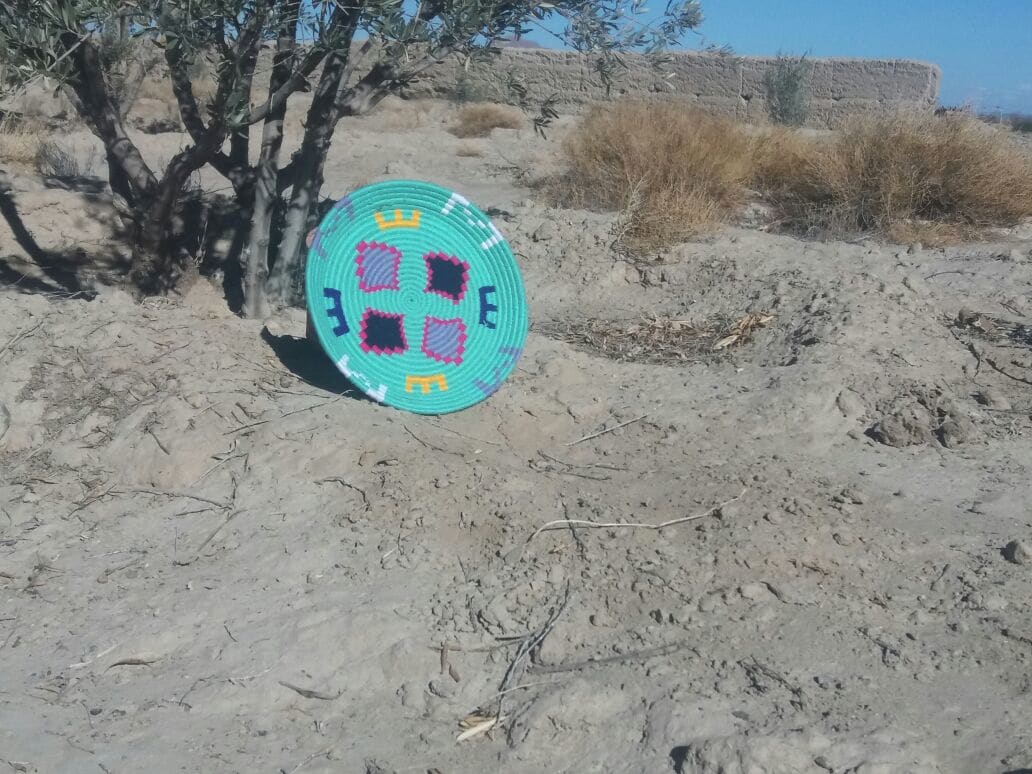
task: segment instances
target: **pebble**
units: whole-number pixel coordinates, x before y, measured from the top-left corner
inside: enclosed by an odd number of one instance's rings
[[[852,419],[861,417],[866,413],[867,408],[863,400],[856,392],[847,389],[840,392],[836,399],[836,406],[845,418]]]
[[[836,543],[841,546],[848,546],[853,544],[854,538],[848,530],[842,529],[833,534],[833,538]]]
[[[1020,540],[1011,540],[1003,549],[1004,558],[1009,562],[1020,565],[1027,565],[1032,564],[1032,547],[1027,542]]]
[[[607,613],[603,612],[600,612],[589,615],[589,622],[592,626],[599,627],[608,627],[613,625],[613,622]]]
[[[534,242],[549,241],[561,236],[561,232],[557,224],[552,220],[546,220],[533,232],[532,239]]]

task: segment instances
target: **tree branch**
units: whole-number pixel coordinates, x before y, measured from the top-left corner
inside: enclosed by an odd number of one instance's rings
[[[67,83],[77,103],[76,108],[86,120],[91,130],[104,144],[109,160],[114,162],[120,172],[114,176],[123,175],[136,195],[150,195],[157,182],[156,177],[143,158],[135,144],[130,140],[122,124],[119,110],[109,91],[95,42],[69,31],[61,35],[61,42],[72,57],[75,76]]]
[[[317,43],[306,55],[297,69],[276,91],[270,94],[265,103],[252,109],[244,124],[250,125],[260,122],[271,112],[276,112],[285,105],[290,96],[308,86],[308,78],[314,71],[329,52]]]

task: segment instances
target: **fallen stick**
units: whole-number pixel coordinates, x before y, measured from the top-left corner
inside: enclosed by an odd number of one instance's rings
[[[994,359],[987,356],[983,358],[991,367],[999,373],[1015,381],[1032,386],[1032,380],[1009,373],[996,363]]]
[[[652,648],[619,655],[551,665],[531,665],[527,671],[531,674],[554,674],[575,671],[586,667],[599,666],[630,661],[642,661],[653,658],[672,654],[690,647],[686,642],[676,642]]]
[[[343,691],[333,694],[313,689],[304,688],[285,681],[278,681],[281,686],[293,691],[306,698],[316,699],[330,701],[337,699],[342,695]]]
[[[569,447],[614,431],[622,428],[646,418],[649,414],[647,413],[635,418],[586,436],[574,441],[564,444]]]
[[[187,566],[192,564],[199,559],[203,550],[230,521],[238,515],[242,511],[236,511],[231,514],[209,534],[196,550],[192,559],[182,560],[174,559],[173,564],[179,566]]]
[[[666,528],[709,517],[713,515],[728,505],[741,499],[747,491],[743,490],[740,494],[708,509],[706,512],[690,516],[670,520],[657,524],[622,522],[596,522],[578,519],[559,519],[548,522],[540,527],[528,538],[527,543],[531,542],[535,537],[543,532],[576,526],[580,526],[591,529],[622,528],[644,529],[658,531]]]
[[[0,350],[0,356],[1,356],[21,340],[32,334],[42,326],[44,322],[40,321],[33,327],[19,332],[6,343]]]
[[[160,496],[172,498],[181,498],[192,499],[201,502],[205,502],[223,509],[228,509],[232,506],[232,502],[228,503],[220,502],[212,499],[190,494],[183,492],[167,492],[158,490],[142,489],[110,490],[107,491],[117,494],[148,494],[154,496]]]

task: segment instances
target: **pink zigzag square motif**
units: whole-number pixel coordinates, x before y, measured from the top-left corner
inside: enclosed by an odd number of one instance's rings
[[[447,255],[443,253],[429,253],[424,256],[427,272],[427,284],[423,292],[433,293],[457,304],[464,298],[469,278],[469,264],[456,257]],[[451,263],[461,270],[461,290],[456,298],[451,295],[440,290],[436,290],[431,287],[433,279],[430,263],[431,259],[440,259]]]
[[[423,341],[420,350],[427,356],[439,362],[455,364],[461,364],[467,336],[465,323],[460,318],[450,319],[441,319],[428,316],[425,320],[424,324]],[[455,348],[451,354],[443,354],[432,348],[430,340],[432,326],[437,326],[438,330],[443,327],[457,326],[459,331]]]
[[[404,315],[379,311],[368,307],[361,318],[359,339],[361,348],[365,353],[373,352],[378,355],[401,354],[409,348],[404,328]],[[397,320],[401,339],[401,347],[382,348],[367,343],[367,334],[368,320],[373,315],[385,318],[392,318]]]
[[[359,279],[359,286],[362,291],[369,293],[381,290],[400,290],[399,269],[402,256],[401,252],[394,247],[383,243],[360,241],[356,247],[357,252],[356,261],[357,267],[356,272]],[[366,252],[374,249],[385,250],[390,253],[393,263],[390,280],[385,283],[377,283],[377,279],[383,279],[378,277],[367,284],[367,273],[370,269],[365,264],[367,256]]]

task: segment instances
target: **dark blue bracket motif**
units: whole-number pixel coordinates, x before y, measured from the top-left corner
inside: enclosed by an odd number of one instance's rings
[[[331,318],[336,321],[337,325],[333,329],[333,333],[337,336],[341,336],[349,332],[349,327],[347,323],[342,305],[341,296],[341,291],[333,288],[324,288],[324,297],[333,300],[333,305],[327,311],[327,315]]]
[[[496,329],[496,323],[488,320],[488,314],[498,311],[498,307],[488,301],[488,296],[496,293],[496,286],[484,286],[479,288],[480,307],[479,324],[483,325],[490,329]]]

